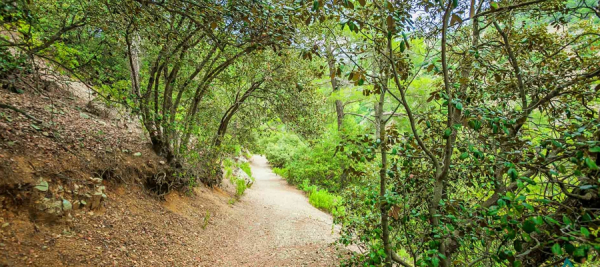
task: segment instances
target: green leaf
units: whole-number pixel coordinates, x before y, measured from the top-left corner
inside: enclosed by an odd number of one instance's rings
[[[456,109],[461,110],[463,109],[463,107],[462,103],[459,102],[455,104]]]
[[[575,246],[570,243],[566,243],[564,246],[565,250],[568,254],[572,254],[576,249]]]
[[[40,131],[42,129],[36,125],[32,123],[31,126],[33,128],[36,130]]]
[[[585,158],[585,163],[589,169],[594,170],[599,170],[599,169],[595,162],[588,157]]]
[[[551,247],[551,251],[556,255],[562,255],[562,250],[560,246],[560,244],[556,243]]]
[[[547,221],[548,224],[552,224],[559,225],[559,222],[552,218],[547,216],[544,217],[545,221]]]
[[[515,251],[520,252],[521,252],[523,248],[522,247],[522,241],[518,239],[515,239],[514,243],[513,241],[513,244]]]
[[[48,191],[49,186],[48,182],[47,182],[42,179],[40,179],[40,181],[34,188],[40,191],[44,192]]]
[[[458,5],[458,0],[453,0],[452,5],[453,8],[456,8]]]
[[[535,223],[531,220],[527,220],[523,223],[522,228],[525,232],[529,234],[530,233],[534,232],[536,229]]]
[[[432,265],[435,267],[439,266],[440,260],[438,257],[433,257],[431,261],[432,261]]]
[[[511,167],[508,171],[508,174],[513,181],[517,179],[518,177],[518,173],[516,169],[512,168]]]
[[[529,210],[533,212],[534,211],[535,211],[533,206],[527,203],[525,203],[521,204]],[[538,224],[540,223],[535,222]]]
[[[447,128],[444,132],[443,138],[446,139],[448,139],[451,135],[452,134],[452,130],[451,128]]]
[[[563,214],[563,223],[566,225],[570,225],[572,222],[567,216]]]
[[[314,0],[313,2],[313,6],[312,11],[317,11],[319,8],[319,2],[318,0]]]
[[[590,235],[590,233],[588,229],[584,227],[582,227],[581,226],[580,231],[587,239]]]
[[[596,153],[600,152],[600,146],[596,146],[591,148],[590,147],[589,152],[593,152]]]
[[[490,5],[493,10],[494,8],[494,10],[499,8],[499,7],[498,3],[494,2],[491,2]]]
[[[467,158],[469,157],[467,156],[469,156],[467,152],[463,152],[460,156],[460,159],[463,160]]]

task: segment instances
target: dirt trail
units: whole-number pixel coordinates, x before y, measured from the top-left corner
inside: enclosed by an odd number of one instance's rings
[[[246,193],[239,202],[234,205],[232,212],[228,214],[229,218],[218,222],[213,226],[209,226],[218,236],[213,238],[208,245],[212,250],[210,256],[202,260],[202,266],[335,266],[339,264],[336,250],[331,244],[336,238],[331,216],[311,206],[306,197],[302,192],[289,185],[282,179],[272,172],[266,159],[261,156],[254,156],[251,160],[252,173],[256,180],[255,184]]]

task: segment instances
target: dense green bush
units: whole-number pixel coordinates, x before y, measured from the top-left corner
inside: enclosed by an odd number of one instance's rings
[[[338,197],[330,193],[326,190],[322,189],[317,190],[316,188],[313,188],[311,192],[309,194],[309,200],[310,204],[317,208],[324,210],[331,213],[335,207],[338,201]]]
[[[274,172],[284,177],[291,184],[298,185],[306,180],[327,190],[335,192],[341,188],[340,177],[343,171],[342,162],[346,157],[341,153],[335,153],[336,147],[339,141],[335,134],[327,134],[317,143],[310,146],[298,136],[292,133],[286,132],[275,132],[268,138],[261,141],[266,148],[265,153],[268,160],[275,167]]]
[[[283,167],[286,163],[291,162],[293,157],[301,150],[308,146],[296,135],[291,133],[283,132],[275,132],[269,137],[265,138],[260,141],[261,145],[264,149],[264,153],[267,158],[272,166],[277,167]]]
[[[236,195],[238,198],[242,196],[247,188],[248,188],[245,181],[242,179],[237,179],[235,185],[236,183]]]

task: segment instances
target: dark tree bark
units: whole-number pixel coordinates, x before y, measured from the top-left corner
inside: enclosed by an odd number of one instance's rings
[[[228,109],[220,120],[220,124],[215,138],[214,145],[215,147],[219,147],[222,143],[222,142],[227,130],[227,128],[231,119],[236,113],[244,102],[252,95],[252,93],[256,91],[264,81],[264,78],[254,83],[253,82],[249,89],[245,91],[241,98],[238,93],[234,102]]]

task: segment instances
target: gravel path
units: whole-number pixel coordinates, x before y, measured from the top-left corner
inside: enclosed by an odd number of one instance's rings
[[[330,215],[311,206],[307,198],[302,192],[287,184],[287,182],[272,172],[266,159],[261,156],[254,156],[251,161],[252,172],[256,182],[234,206],[228,219],[218,221],[217,225],[209,226],[218,237],[213,238],[207,245],[213,248],[208,258],[203,258],[200,266],[337,266],[339,262],[337,250],[330,244],[335,241],[336,236]]]

